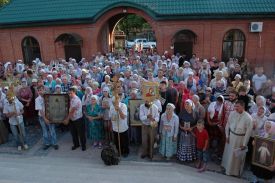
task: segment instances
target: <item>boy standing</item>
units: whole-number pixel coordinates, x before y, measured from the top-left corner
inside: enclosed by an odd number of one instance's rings
[[[198,162],[197,167],[199,172],[202,172],[206,170],[206,166],[208,161],[208,148],[209,138],[208,133],[204,127],[204,122],[203,120],[199,120],[197,123],[197,125],[194,131],[194,136],[195,136],[197,140],[197,145],[196,143],[197,149]]]

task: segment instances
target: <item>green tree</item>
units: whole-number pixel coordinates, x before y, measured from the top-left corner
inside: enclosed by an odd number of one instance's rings
[[[119,21],[118,25],[117,25],[116,29],[122,31],[126,34],[127,38],[128,38],[130,33],[133,33],[134,35],[138,32],[140,32],[144,29],[146,28],[150,28],[150,26],[146,21],[145,19],[139,16],[134,14],[129,14],[131,15],[128,15]]]
[[[8,0],[0,0],[0,7],[1,7],[8,3],[10,1]]]

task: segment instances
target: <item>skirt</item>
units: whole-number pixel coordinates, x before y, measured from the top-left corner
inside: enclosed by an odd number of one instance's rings
[[[92,142],[99,141],[103,140],[104,137],[103,132],[104,134],[103,129],[103,122],[98,120],[94,120],[94,121],[89,123],[88,126],[88,138],[92,140]]]
[[[191,161],[196,160],[196,142],[195,138],[191,133],[182,131],[180,133],[177,155],[178,160],[183,161]]]
[[[162,134],[161,138],[159,151],[162,156],[169,158],[176,154],[177,146],[176,142],[173,142],[173,137],[168,137],[168,135],[166,134]]]

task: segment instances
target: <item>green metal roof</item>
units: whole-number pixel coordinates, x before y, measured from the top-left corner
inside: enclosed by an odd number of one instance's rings
[[[130,0],[126,1],[114,0],[12,0],[9,4],[0,9],[0,27],[15,26],[23,26],[62,23],[68,24],[79,23],[93,23],[102,15],[107,11],[113,8],[123,6],[134,7],[142,10],[149,14],[154,20],[177,19],[214,19],[237,18],[253,18],[251,17],[262,18],[275,17],[275,0]]]

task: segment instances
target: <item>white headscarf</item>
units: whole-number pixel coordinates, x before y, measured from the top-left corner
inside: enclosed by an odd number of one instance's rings
[[[190,105],[191,105],[193,111],[195,108],[195,106],[192,100],[190,99],[188,99],[184,102],[187,103]]]
[[[209,105],[208,110],[208,111],[210,115],[210,119],[213,119],[215,112],[215,108],[217,104],[217,102],[213,102]],[[218,116],[218,119],[220,119],[222,114],[223,106],[223,102],[222,105],[221,104]],[[224,103],[224,97],[221,95],[220,95],[216,98],[222,98],[222,99]]]

